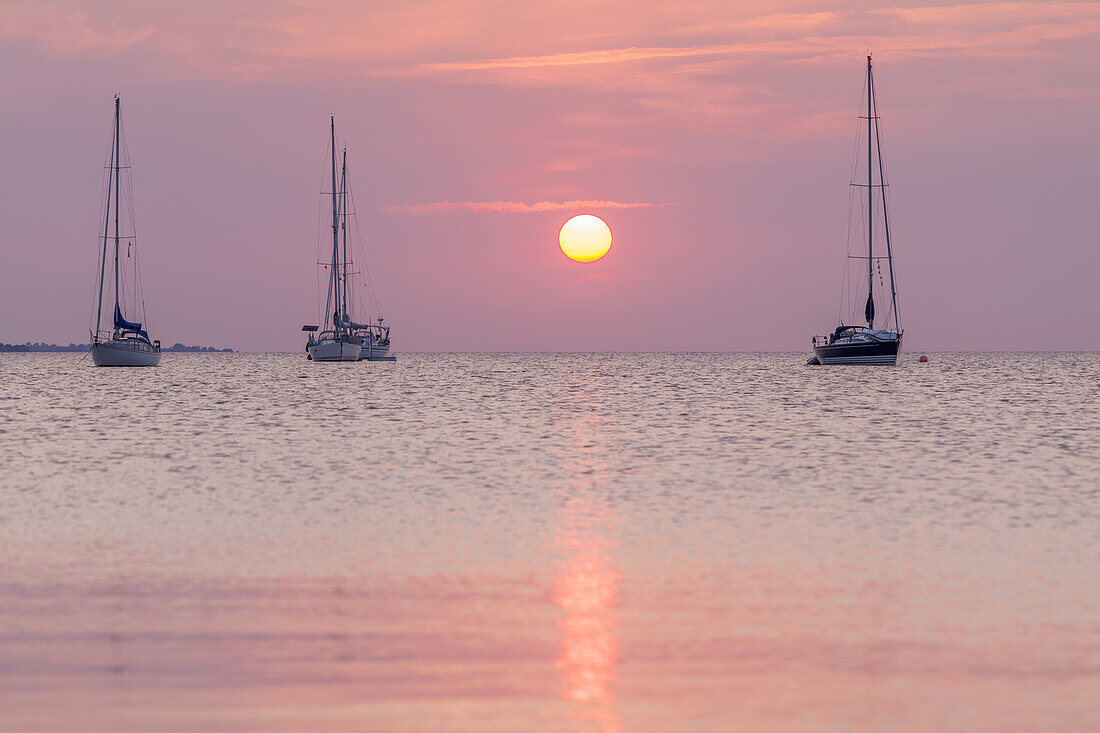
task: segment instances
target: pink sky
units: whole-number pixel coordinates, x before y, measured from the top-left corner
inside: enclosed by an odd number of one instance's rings
[[[1100,4],[1092,2],[883,3],[747,2],[211,2],[0,2],[0,90],[3,94],[0,201],[0,341],[86,341],[97,254],[100,184],[115,91],[121,92],[132,163],[149,324],[155,338],[252,350],[300,350],[302,323],[315,322],[318,191],[330,113],[348,146],[371,273],[398,350],[720,350],[801,349],[836,322],[846,245],[848,181],[866,51],[875,53],[907,349],[1100,349],[1097,236],[1100,186]],[[566,218],[582,211],[602,215],[616,236],[610,255],[594,265],[572,264],[557,250],[557,230]]]

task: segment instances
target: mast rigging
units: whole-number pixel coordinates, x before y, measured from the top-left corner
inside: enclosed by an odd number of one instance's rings
[[[873,215],[872,211],[873,203],[872,156],[872,73],[871,56],[867,55],[867,121],[868,125],[867,136],[868,166],[867,172],[868,178],[868,296],[865,308],[865,317],[869,328],[873,328],[874,314],[873,289]]]
[[[334,282],[334,298],[338,311],[340,307],[341,299],[339,269],[339,236],[338,231],[339,221],[336,173],[335,138],[334,127],[334,115],[330,118],[331,128],[331,163],[333,210],[333,251],[332,266]],[[333,313],[333,320],[334,330],[339,332],[341,328],[339,313]]]
[[[341,179],[341,225],[343,236],[343,277],[342,320],[351,320],[348,314],[347,297],[347,279],[348,275],[347,240],[347,188],[346,173],[347,165],[346,146],[343,150],[343,155]]]
[[[878,158],[880,178],[880,185],[882,193],[885,238],[887,249],[888,266],[891,282],[891,292],[892,306],[896,328],[901,331],[900,316],[897,303],[896,281],[895,283],[889,222],[885,189],[887,185],[885,179],[883,159],[881,147],[881,140],[877,112],[877,102],[872,85],[871,89],[872,93],[870,105],[876,120],[875,129],[875,139],[878,152]]]
[[[114,171],[115,193],[115,201],[114,222],[115,226],[114,245],[114,271],[115,309],[116,319],[119,312],[119,263],[118,259],[119,249],[119,208],[120,188],[119,183],[120,153],[120,98],[116,93],[115,100],[115,166]],[[117,330],[117,322],[114,329]]]

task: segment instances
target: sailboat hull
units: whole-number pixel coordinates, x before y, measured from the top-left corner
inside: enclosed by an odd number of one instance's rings
[[[396,357],[390,355],[390,349],[389,345],[382,346],[377,344],[362,344],[359,359],[370,361],[395,361]]]
[[[95,366],[112,366],[129,367],[158,366],[162,354],[159,349],[150,345],[130,339],[95,342],[91,348],[92,359]]]
[[[901,342],[899,338],[887,340],[856,343],[841,343],[818,346],[814,348],[815,355],[820,365],[895,365]]]
[[[307,350],[312,361],[319,362],[356,361],[360,359],[361,348],[359,344],[353,341],[333,340],[322,340],[308,346]]]

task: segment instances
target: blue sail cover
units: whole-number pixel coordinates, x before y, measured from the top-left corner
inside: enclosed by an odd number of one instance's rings
[[[148,342],[149,340],[148,334],[142,329],[142,324],[130,322],[125,319],[118,304],[116,302],[114,318],[114,325],[117,330],[132,332],[136,334]]]

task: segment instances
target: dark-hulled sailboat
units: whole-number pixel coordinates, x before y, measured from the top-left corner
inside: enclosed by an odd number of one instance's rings
[[[866,183],[852,181],[853,189],[866,188],[866,198],[856,194],[861,210],[865,204],[863,220],[866,227],[866,254],[856,254],[849,250],[848,261],[858,263],[855,283],[849,288],[850,273],[846,272],[845,294],[856,295],[852,308],[858,315],[858,307],[862,302],[865,325],[846,325],[842,311],[840,324],[827,336],[813,338],[814,355],[807,363],[825,365],[846,364],[894,365],[901,347],[902,335],[895,282],[889,221],[887,206],[885,167],[883,161],[871,57],[867,56],[866,116],[860,114],[860,119],[866,119],[866,152],[867,156]],[[890,309],[880,319],[876,319],[875,282],[877,275],[882,293],[886,290],[881,260],[886,260],[889,281]],[[876,217],[881,217],[885,255],[875,255]],[[861,298],[863,289],[859,285],[866,277],[866,299]],[[863,240],[860,236],[858,247],[862,249]],[[877,166],[878,182],[873,179]]]

